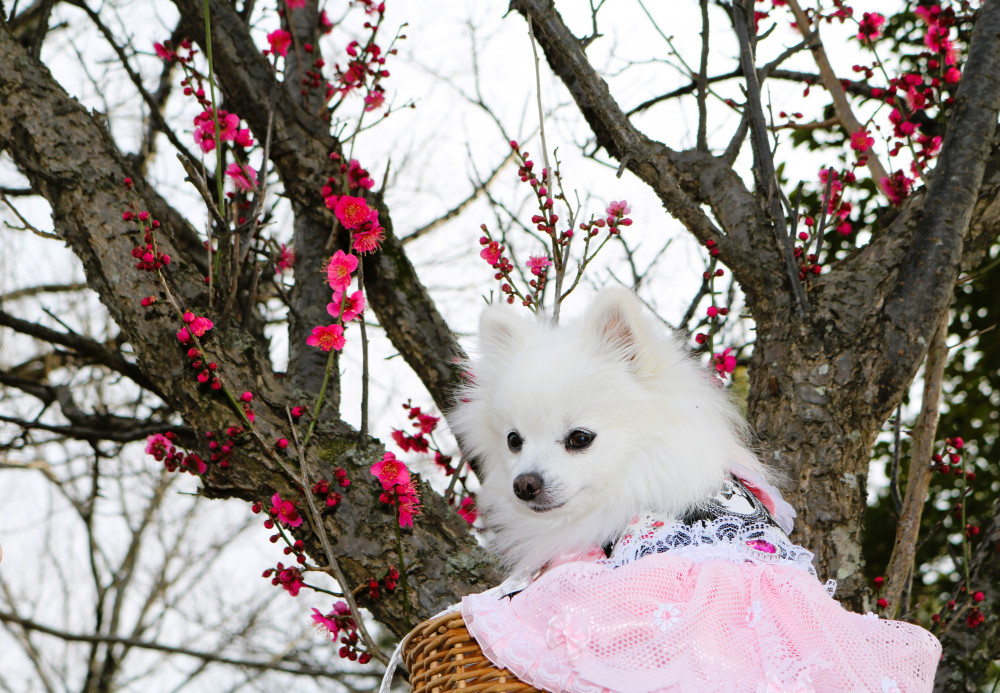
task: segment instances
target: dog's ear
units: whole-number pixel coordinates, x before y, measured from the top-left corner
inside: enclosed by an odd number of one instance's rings
[[[494,355],[499,356],[508,354],[522,343],[526,322],[522,317],[515,314],[513,310],[498,304],[494,304],[484,309],[480,317],[479,334],[479,350],[485,355]]]
[[[599,347],[610,352],[636,373],[642,370],[643,354],[650,341],[649,331],[640,301],[632,292],[621,289],[608,289],[601,294],[590,307],[584,319],[584,328],[591,338],[595,339]]]

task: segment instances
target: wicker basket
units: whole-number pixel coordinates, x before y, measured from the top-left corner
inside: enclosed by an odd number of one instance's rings
[[[413,693],[435,693],[460,690],[467,693],[543,693],[537,689],[522,682],[507,669],[499,669],[485,657],[477,642],[468,631],[460,613],[449,613],[424,622],[416,627],[407,637],[403,655]]]

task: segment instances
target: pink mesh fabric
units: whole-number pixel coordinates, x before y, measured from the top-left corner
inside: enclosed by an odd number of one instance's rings
[[[470,595],[462,600],[462,613],[470,631],[493,664],[510,669],[526,682],[552,692],[592,693],[715,692],[724,693],[873,691],[879,693],[907,693],[931,690],[941,646],[932,634],[914,625],[855,614],[844,610],[810,572],[788,562],[768,563],[712,557],[702,561],[688,551],[651,554],[616,568],[607,561],[575,561],[553,567],[515,597],[498,599],[495,595]]]

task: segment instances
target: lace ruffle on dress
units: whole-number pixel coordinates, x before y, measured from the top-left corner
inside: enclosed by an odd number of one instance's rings
[[[809,551],[792,543],[778,522],[790,529],[790,510],[773,488],[732,479],[720,494],[702,503],[680,519],[637,516],[607,555],[597,547],[586,555],[555,563],[518,594],[498,598],[495,592],[464,597],[461,610],[468,628],[493,664],[510,669],[525,682],[548,691],[574,693],[641,693],[692,692],[747,693],[872,691],[879,693],[930,691],[941,648],[935,636],[918,626],[845,611],[831,596],[833,585],[818,582]]]

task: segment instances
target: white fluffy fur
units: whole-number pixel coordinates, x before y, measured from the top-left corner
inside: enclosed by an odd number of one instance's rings
[[[603,292],[580,321],[562,328],[530,319],[503,306],[487,307],[480,320],[480,357],[466,364],[473,380],[462,392],[448,420],[466,455],[479,459],[484,475],[479,501],[487,528],[496,534],[491,546],[504,567],[519,575],[532,573],[563,552],[583,551],[616,538],[630,518],[642,510],[675,514],[718,490],[733,463],[766,473],[744,444],[745,426],[726,393],[712,382],[710,375],[687,356],[684,347],[649,317],[636,297],[623,289]],[[533,471],[544,479],[543,495],[529,503],[518,499],[513,492],[514,477]],[[582,427],[597,436],[586,450],[568,451],[564,444],[568,432]],[[507,435],[515,429],[524,441],[520,452],[508,450]],[[560,506],[538,512],[530,507]]]

